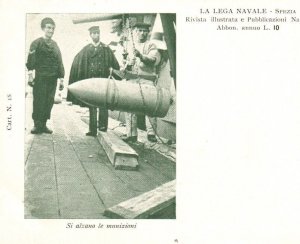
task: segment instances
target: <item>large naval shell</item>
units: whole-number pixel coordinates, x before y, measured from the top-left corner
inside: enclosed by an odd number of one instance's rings
[[[163,117],[167,114],[170,104],[170,92],[166,89],[144,84],[139,84],[105,78],[92,78],[79,81],[70,85],[68,88],[69,92],[79,100],[88,105],[99,107],[105,107],[111,110],[115,110],[128,112],[145,114],[152,117]]]

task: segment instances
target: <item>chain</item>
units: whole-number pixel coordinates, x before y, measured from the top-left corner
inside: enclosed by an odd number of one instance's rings
[[[132,47],[133,47],[134,63],[134,71],[135,71],[138,76],[139,74],[138,65],[137,67],[136,62],[135,51],[137,50],[135,44],[133,33],[133,30],[131,22],[131,18],[129,16],[128,26],[129,24],[129,29],[131,37]]]
[[[125,14],[123,14],[122,17],[122,30],[123,46],[122,44],[123,48],[123,54],[122,52],[123,60],[123,66],[126,67],[127,63],[128,55],[127,46],[128,34],[127,25],[126,27],[127,21],[126,23],[127,19],[126,17],[125,19]]]
[[[126,27],[126,23],[125,14],[122,14],[122,30],[123,34]]]
[[[136,50],[134,40],[132,28],[131,20],[130,16],[128,20],[129,20],[128,24],[129,22],[129,28],[131,36],[133,48],[133,52],[134,51]]]

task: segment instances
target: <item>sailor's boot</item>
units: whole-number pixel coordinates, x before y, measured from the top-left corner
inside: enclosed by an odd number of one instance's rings
[[[31,131],[32,134],[41,134],[42,133],[41,122],[39,121],[34,121],[34,126],[32,130]]]
[[[46,133],[47,134],[51,134],[54,132],[46,126],[46,122],[48,121],[43,121],[42,124],[42,132]]]

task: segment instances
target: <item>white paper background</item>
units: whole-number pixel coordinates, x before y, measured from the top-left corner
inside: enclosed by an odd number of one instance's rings
[[[0,227],[0,243],[127,243],[134,244],[155,243],[169,244],[178,238],[178,243],[190,244],[213,243],[300,243],[300,115],[300,48],[300,24],[281,24],[281,31],[273,32],[227,32],[215,31],[215,24],[185,23],[185,17],[198,15],[199,8],[214,7],[256,7],[295,9],[300,13],[300,7],[298,1],[244,1],[237,4],[237,1],[129,1],[125,3],[117,1],[10,1],[2,0],[0,4],[1,42],[0,46],[1,112]],[[25,62],[25,29],[26,13],[43,13],[47,13],[176,12],[177,16],[177,142],[177,220],[157,220],[125,221],[129,223],[138,223],[138,229],[110,230],[87,230],[65,229],[67,220],[24,220],[23,208],[24,146],[24,128],[25,84],[24,80]],[[6,131],[6,96],[10,92],[13,97],[13,131]],[[108,220],[79,220],[84,223],[106,223]]]

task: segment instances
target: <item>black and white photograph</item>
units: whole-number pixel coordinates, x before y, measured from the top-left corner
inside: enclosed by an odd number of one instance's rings
[[[24,218],[29,219],[176,219],[176,13],[118,13],[68,14],[26,13],[26,56],[25,85],[26,89],[24,199]]]
[[[300,244],[300,50],[300,6],[298,0],[247,0],[243,1],[221,0],[176,0],[108,0],[24,0],[1,0],[0,5],[1,40],[0,48],[0,244],[241,244]]]

